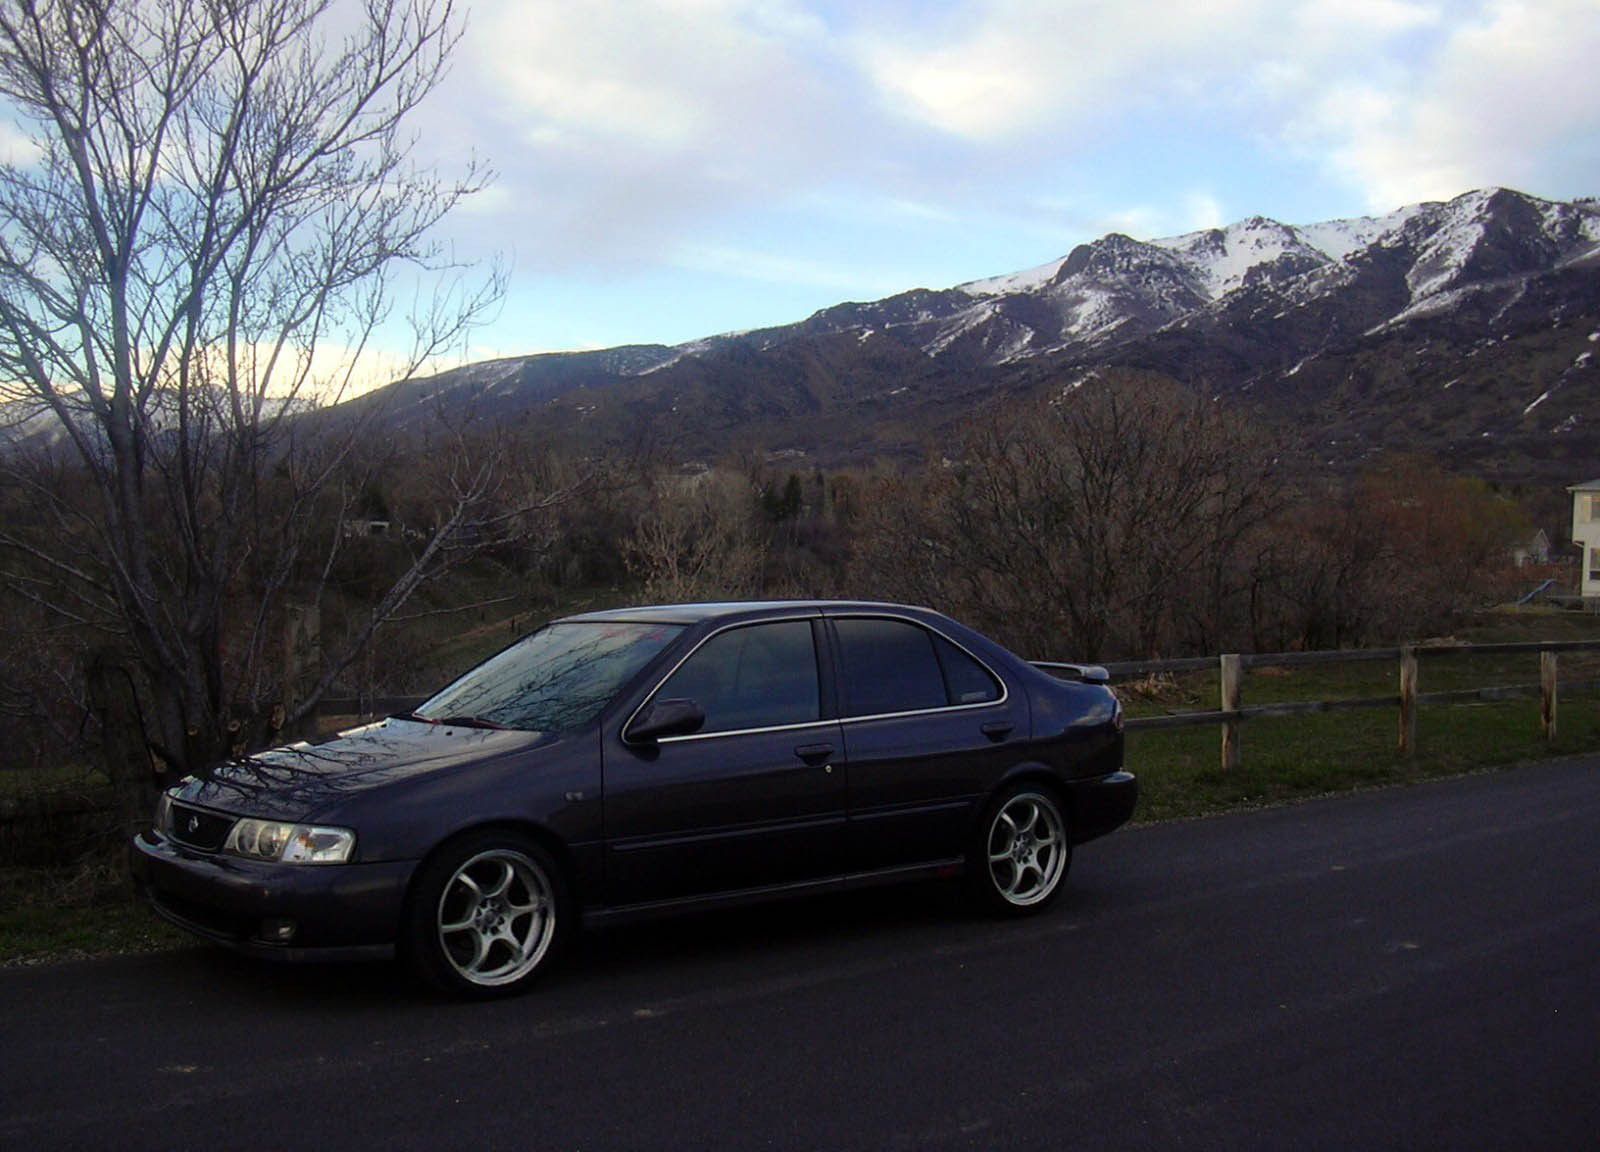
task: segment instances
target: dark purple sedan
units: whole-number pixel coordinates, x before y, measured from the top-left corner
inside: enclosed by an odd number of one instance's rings
[[[158,913],[213,941],[279,958],[401,955],[436,986],[477,997],[519,991],[550,963],[581,923],[933,876],[963,875],[977,899],[1001,915],[1038,912],[1060,891],[1075,845],[1114,830],[1132,815],[1138,786],[1123,766],[1123,714],[1100,669],[1057,664],[1050,674],[930,609],[857,602],[768,602],[649,607],[592,613],[551,622],[472,670],[418,708],[314,745],[303,743],[227,762],[179,783],[163,796],[153,829],[135,839],[135,871]]]

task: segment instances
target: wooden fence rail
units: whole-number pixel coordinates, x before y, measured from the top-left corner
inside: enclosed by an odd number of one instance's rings
[[[1436,644],[1390,648],[1242,654],[1103,664],[1114,683],[1156,675],[1217,670],[1221,679],[1218,709],[1128,718],[1127,729],[1160,730],[1209,725],[1222,726],[1221,759],[1224,770],[1237,769],[1242,755],[1240,726],[1246,720],[1382,708],[1399,710],[1398,750],[1406,758],[1416,755],[1416,723],[1419,707],[1534,697],[1540,700],[1541,731],[1548,742],[1556,738],[1559,688],[1558,654],[1565,652],[1600,652],[1600,640],[1467,644]],[[1243,704],[1245,673],[1270,666],[1287,668],[1377,662],[1398,664],[1398,692],[1392,695],[1249,705]],[[1540,682],[1428,693],[1419,692],[1419,663],[1436,657],[1530,655],[1540,656]],[[315,711],[321,716],[371,716],[410,711],[427,697],[397,696],[322,700]],[[1568,690],[1600,689],[1600,679],[1564,682]],[[1049,671],[1075,670],[1078,666],[1040,661],[1037,665]]]
[[[1556,738],[1559,694],[1558,654],[1564,652],[1600,652],[1600,640],[1406,646],[1395,648],[1280,653],[1226,654],[1220,656],[1112,663],[1104,666],[1114,683],[1156,675],[1218,670],[1220,685],[1218,709],[1128,718],[1128,729],[1157,730],[1209,725],[1222,726],[1221,759],[1224,770],[1237,769],[1241,758],[1240,724],[1250,719],[1389,707],[1399,710],[1398,749],[1402,756],[1411,757],[1417,752],[1416,721],[1420,706],[1536,697],[1540,700],[1541,731],[1548,742]],[[1263,667],[1300,667],[1389,661],[1398,665],[1398,691],[1395,695],[1287,702],[1249,706],[1243,705],[1243,673]],[[1441,656],[1506,656],[1538,653],[1540,682],[1428,693],[1419,692],[1419,662]],[[1569,690],[1600,688],[1600,679],[1567,681],[1564,686]],[[1069,667],[1039,662],[1047,670]]]

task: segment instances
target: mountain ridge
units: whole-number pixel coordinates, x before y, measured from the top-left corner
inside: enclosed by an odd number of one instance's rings
[[[1499,479],[1553,481],[1596,470],[1600,443],[1600,201],[1548,201],[1503,187],[1377,214],[1296,226],[1254,215],[1228,225],[1145,241],[1114,232],[1029,269],[942,288],[918,288],[873,301],[836,303],[792,324],[711,336],[674,346],[651,344],[497,359],[378,389],[330,411],[377,418],[386,435],[423,434],[441,413],[470,414],[578,446],[653,441],[684,461],[761,448],[832,464],[952,447],[975,409],[1113,368],[1160,373],[1286,429],[1317,462],[1352,469],[1382,451],[1421,451]]]
[[[1121,367],[1161,373],[1292,427],[1318,457],[1353,466],[1378,450],[1419,450],[1517,481],[1600,458],[1599,366],[1586,356],[1600,338],[1600,202],[1551,201],[1498,187],[1386,213],[1296,226],[1255,215],[1223,227],[1143,241],[1113,232],[1034,268],[944,288],[917,288],[874,301],[833,304],[798,322],[687,342],[513,358],[467,367],[356,402],[383,405],[399,427],[432,404],[467,405],[494,417],[544,425],[564,438],[669,437],[684,456],[712,457],[731,445],[783,450],[830,462],[911,452],[921,441],[949,439],[977,405],[1095,370]]]

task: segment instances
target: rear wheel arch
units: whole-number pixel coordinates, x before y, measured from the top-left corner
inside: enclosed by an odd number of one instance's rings
[[[1049,772],[1024,772],[1011,775],[987,798],[968,840],[966,868],[968,888],[979,904],[990,912],[1006,916],[1028,915],[1043,910],[1060,893],[1071,865],[1073,843],[1071,815],[1064,798],[1068,793]]]
[[[1067,786],[1059,774],[1041,763],[1031,762],[1017,766],[1001,779],[977,807],[973,826],[975,830],[988,816],[998,798],[1009,790],[1022,786],[1035,787],[1049,794],[1058,806],[1070,829],[1076,825],[1073,790]]]

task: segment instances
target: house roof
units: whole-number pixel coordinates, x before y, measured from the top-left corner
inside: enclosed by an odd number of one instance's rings
[[[1586,491],[1600,491],[1600,477],[1581,484],[1571,486],[1567,489],[1569,492]]]

